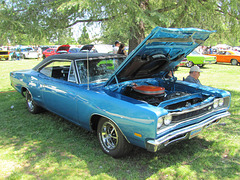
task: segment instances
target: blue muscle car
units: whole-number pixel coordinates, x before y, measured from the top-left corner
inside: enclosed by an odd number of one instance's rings
[[[167,77],[168,72],[174,69],[181,61],[187,55],[208,38],[212,31],[190,28],[177,29],[156,27],[142,43],[132,52],[126,57],[122,55],[91,53],[69,54],[54,55],[46,58],[31,70],[23,70],[10,73],[11,85],[24,96],[25,96],[28,110],[32,113],[38,113],[45,109],[55,113],[72,122],[90,131],[96,131],[99,142],[103,152],[115,158],[121,157],[129,153],[134,145],[141,147],[153,152],[180,140],[192,138],[199,134],[202,130],[218,122],[221,118],[231,115],[228,111],[230,104],[230,93],[226,91],[177,80],[177,77]]]

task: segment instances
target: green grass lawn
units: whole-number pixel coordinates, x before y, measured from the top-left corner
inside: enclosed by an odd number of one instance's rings
[[[221,120],[227,124],[213,126],[205,130],[198,137],[172,145],[156,153],[150,153],[143,149],[135,147],[129,156],[119,159],[114,159],[102,152],[95,135],[49,112],[34,115],[29,113],[26,108],[25,100],[18,92],[10,92],[14,89],[10,86],[9,76],[9,72],[13,70],[33,68],[38,62],[35,60],[24,60],[22,61],[0,61],[0,91],[5,93],[0,93],[0,179],[105,179],[195,179],[239,179],[240,175],[240,79],[239,66],[223,65],[215,64],[203,66],[200,78],[202,84],[230,91],[232,95],[232,99],[230,111],[232,115],[228,118]],[[189,68],[181,67],[176,72],[176,76],[180,79],[187,76]]]

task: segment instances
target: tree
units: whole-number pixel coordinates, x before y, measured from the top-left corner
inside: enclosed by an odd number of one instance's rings
[[[218,31],[210,39],[207,43],[214,43],[218,41],[224,41],[228,42],[232,45],[236,45],[238,41],[240,24],[239,25],[240,5],[239,0],[233,0],[229,1],[223,0],[126,0],[122,1],[110,0],[70,0],[72,1],[57,0],[53,1],[49,0],[26,0],[22,1],[10,0],[2,4],[0,14],[4,16],[0,25],[4,23],[10,31],[29,35],[36,40],[41,40],[43,37],[49,39],[57,32],[63,29],[70,28],[79,23],[86,23],[86,27],[96,23],[101,23],[103,39],[112,44],[116,40],[125,41],[129,40],[130,51],[138,45],[152,29],[156,26],[180,28],[185,27],[194,27]]]
[[[88,34],[86,26],[84,26],[82,32],[82,33],[79,39],[78,38],[78,43],[82,45],[86,44],[90,44],[91,42],[90,37],[89,39],[89,34]]]
[[[89,6],[85,9],[85,12],[69,25],[84,22],[92,23],[93,22],[102,22],[102,30],[104,37],[113,36],[113,41],[120,38],[116,38],[117,36],[129,40],[130,51],[138,45],[145,37],[145,35],[149,33],[152,28],[156,26],[180,28],[185,27],[193,27],[211,30],[217,30],[217,33],[213,36],[209,42],[217,42],[214,38],[218,38],[218,41],[231,41],[232,46],[238,41],[235,41],[236,37],[239,37],[239,28],[240,2],[236,0],[227,1],[223,0],[127,0],[123,1],[109,0],[77,1],[73,1],[62,4],[60,8],[78,7],[78,11],[82,12],[88,3]]]
[[[72,20],[70,16],[75,13],[68,9],[68,11],[58,11],[58,7],[66,1],[62,0],[58,0],[54,1],[50,0],[24,0],[20,1],[16,0],[8,0],[0,2],[0,13],[1,17],[0,28],[0,34],[6,35],[9,41],[13,44],[18,43],[22,43],[22,41],[18,41],[18,39],[27,38],[29,44],[40,44],[46,40],[47,42],[59,40],[59,35],[63,35],[65,39],[71,29],[72,28],[66,28]],[[66,32],[64,35],[64,31]]]

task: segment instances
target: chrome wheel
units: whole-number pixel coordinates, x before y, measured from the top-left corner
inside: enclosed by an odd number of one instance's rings
[[[118,134],[116,130],[114,125],[110,122],[105,122],[102,127],[101,132],[102,142],[105,147],[110,150],[112,150],[116,148],[118,144],[118,138],[119,140]]]
[[[30,111],[33,111],[34,107],[32,98],[30,94],[27,94],[31,97],[27,98],[27,104]]]
[[[27,90],[26,91],[26,95],[25,93],[26,99],[26,104],[29,112],[33,113],[34,114],[38,113],[42,111],[42,108],[35,103],[30,92]]]
[[[103,118],[100,118],[97,129],[97,134],[100,145],[103,152],[115,158],[119,158],[124,156],[128,154],[132,149],[132,145],[128,143],[120,130],[115,123],[114,123],[108,119],[101,117]]]

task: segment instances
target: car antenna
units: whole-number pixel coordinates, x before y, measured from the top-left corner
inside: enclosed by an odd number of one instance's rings
[[[87,90],[89,90],[89,63],[88,50],[87,52],[87,82],[88,86],[87,84]]]

